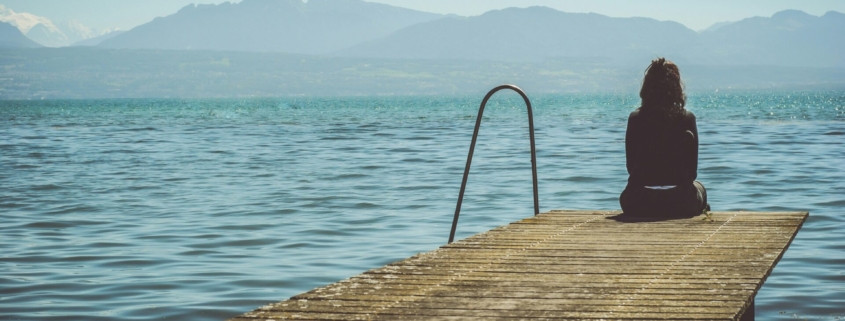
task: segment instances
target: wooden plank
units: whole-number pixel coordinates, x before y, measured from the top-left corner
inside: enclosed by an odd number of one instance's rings
[[[293,297],[289,300],[262,307],[231,320],[414,320],[565,319],[739,320],[745,311],[752,311],[754,296],[792,241],[809,213],[789,213],[715,212],[712,222],[697,218],[665,220],[649,220],[621,217],[615,211],[551,211],[482,233],[432,251],[420,254]]]

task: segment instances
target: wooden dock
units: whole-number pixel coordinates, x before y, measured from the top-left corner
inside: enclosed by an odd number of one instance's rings
[[[673,220],[649,220],[625,218],[612,211],[551,211],[476,235],[429,252],[420,254],[249,312],[232,320],[507,320],[515,319],[690,320],[754,320],[753,301],[756,294],[794,238],[809,213],[737,212],[713,212],[711,223],[699,217]]]

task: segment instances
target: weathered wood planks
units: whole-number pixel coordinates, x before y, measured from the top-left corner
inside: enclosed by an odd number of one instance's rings
[[[231,320],[416,320],[567,319],[736,320],[753,313],[753,298],[784,253],[807,217],[809,213],[713,212],[714,223],[697,218],[652,221],[626,218],[613,211],[551,211],[482,233],[426,253],[422,253],[351,278],[295,296],[286,301],[265,306]]]

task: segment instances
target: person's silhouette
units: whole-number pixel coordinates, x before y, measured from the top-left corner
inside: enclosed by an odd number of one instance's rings
[[[628,215],[670,217],[689,217],[701,214],[708,206],[704,185],[697,181],[698,147],[699,140],[695,115],[691,112],[685,109],[686,100],[678,66],[669,61],[661,58],[653,61],[646,71],[640,95],[642,102],[641,106],[630,114],[626,134],[626,159],[629,176],[628,183],[620,198],[620,203],[624,213]]]

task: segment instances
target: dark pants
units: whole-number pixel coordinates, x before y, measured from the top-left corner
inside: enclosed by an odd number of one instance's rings
[[[619,198],[622,209],[625,214],[652,216],[689,217],[701,214],[707,205],[707,195],[705,187],[700,182],[696,181],[692,184],[687,186],[680,186],[666,190],[656,190],[650,189],[640,186],[634,186],[628,185]]]

